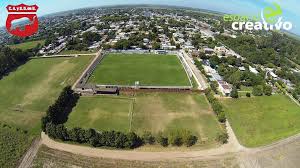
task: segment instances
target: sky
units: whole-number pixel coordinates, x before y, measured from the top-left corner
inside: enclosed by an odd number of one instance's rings
[[[89,7],[126,4],[154,4],[182,6],[189,7],[212,10],[215,11],[233,14],[255,16],[257,16],[264,7],[269,6],[274,2],[279,3],[283,10],[283,17],[284,21],[289,21],[293,23],[293,28],[291,31],[296,34],[300,35],[300,15],[299,0],[0,0],[0,26],[4,26],[6,21],[7,15],[6,6],[10,4],[15,5],[22,3],[29,5],[37,4],[39,7],[38,16],[42,16],[47,14],[74,9]]]

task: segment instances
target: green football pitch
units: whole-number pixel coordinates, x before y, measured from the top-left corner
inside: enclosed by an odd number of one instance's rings
[[[89,79],[89,83],[109,85],[134,85],[137,80],[141,86],[189,86],[191,85],[188,77],[185,71],[183,66],[178,58],[174,55],[166,55],[144,54],[107,54],[97,67],[94,72]]]

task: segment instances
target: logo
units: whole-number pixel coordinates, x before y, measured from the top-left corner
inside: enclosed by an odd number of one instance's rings
[[[232,22],[232,29],[235,30],[245,30],[243,29],[250,30],[267,30],[265,31],[274,30],[290,30],[294,27],[292,23],[288,21],[284,21],[283,12],[280,5],[274,2],[271,6],[266,7],[262,9],[260,14],[256,16],[250,16],[252,17],[247,16],[237,15],[224,15],[223,19],[224,19],[225,22]]]
[[[39,25],[38,20],[36,13],[38,9],[37,5],[30,6],[23,4],[21,4],[16,6],[10,5],[7,6],[8,16],[6,21],[6,25],[7,31],[13,35],[21,37],[26,37],[35,34],[38,30]]]

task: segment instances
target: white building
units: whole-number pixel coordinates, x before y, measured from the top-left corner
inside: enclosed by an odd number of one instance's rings
[[[253,74],[258,74],[259,72],[254,68],[250,66],[249,67],[250,72],[255,73]]]

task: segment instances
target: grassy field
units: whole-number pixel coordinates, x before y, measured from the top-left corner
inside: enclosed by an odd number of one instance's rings
[[[129,113],[132,111],[131,108],[133,100],[129,98],[107,97],[81,97],[79,101],[77,106],[73,110],[73,112],[69,115],[69,119],[66,125],[68,127],[72,127],[81,126],[86,129],[90,128],[94,128],[100,130],[111,130],[128,131],[130,126],[129,121],[129,117],[130,117]]]
[[[40,40],[36,41],[32,41],[18,44],[14,45],[10,45],[10,48],[16,48],[24,50],[31,49],[35,47],[39,44],[44,45],[45,41],[46,40]]]
[[[158,167],[165,168],[196,168],[200,167],[211,168],[234,168],[238,167],[238,160],[233,156],[229,156],[227,157],[208,160],[209,159],[201,160],[194,160],[184,161],[179,159],[178,161],[168,160],[164,161],[133,161],[113,159],[103,158],[97,158],[82,156],[56,150],[51,149],[43,145],[39,150],[39,151],[32,165],[32,168],[63,168],[70,167],[99,168],[110,168],[114,167],[119,168],[160,168]]]
[[[82,97],[73,111],[70,115],[66,125],[68,128],[77,126],[87,128],[94,128],[100,130],[110,130],[127,131],[131,130],[141,134],[145,131],[150,131],[155,134],[161,131],[167,132],[185,129],[189,130],[200,137],[199,141],[204,140],[202,141],[208,142],[204,145],[213,144],[217,133],[221,131],[221,128],[217,121],[206,100],[205,96],[197,94],[161,93],[140,93],[134,97],[123,98],[113,97]]]
[[[20,157],[30,144],[31,140],[40,134],[40,119],[45,113],[49,105],[51,105],[61,92],[62,88],[68,85],[73,84],[93,57],[87,56],[84,57],[70,58],[33,59],[13,72],[12,72],[7,76],[0,80],[0,123],[6,124],[14,128],[27,131],[26,135],[20,135],[13,130],[6,130],[4,131],[0,130],[1,133],[0,144],[8,147],[6,148],[1,148],[1,152],[0,159],[4,159],[8,162],[4,163],[8,165],[13,165]],[[13,153],[8,157],[5,153]],[[7,166],[0,165],[0,167],[5,167]],[[16,144],[12,146],[8,144]]]
[[[190,86],[190,82],[180,61],[176,56],[172,55],[164,56],[166,55],[156,55],[122,54],[108,54],[102,61],[98,66],[90,78],[89,82],[93,83],[102,84],[125,85],[134,85],[136,81],[140,81],[140,85],[168,86]]]
[[[223,105],[224,104],[227,116],[240,142],[244,145],[248,147],[255,147],[272,143],[273,142],[282,139],[300,132],[300,107],[298,106],[287,97],[283,95],[274,95],[269,97],[265,96],[261,97],[257,97],[238,99],[226,99],[222,100]]]
[[[9,76],[3,78],[0,82],[0,108],[0,122],[4,122],[8,124],[29,129],[36,128],[40,129],[38,123],[41,117],[47,109],[57,97],[63,87],[73,84],[84,68],[93,57],[88,56],[75,58],[35,59],[18,68],[15,72],[10,73]]]

